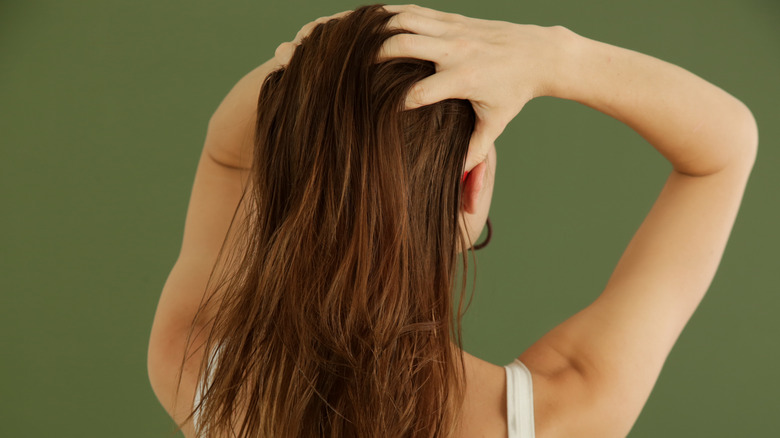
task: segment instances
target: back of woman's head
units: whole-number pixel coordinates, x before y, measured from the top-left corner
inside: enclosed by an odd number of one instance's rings
[[[464,389],[463,359],[452,340],[460,341],[461,294],[457,317],[453,322],[452,296],[459,248],[468,247],[458,225],[462,172],[475,116],[469,101],[451,100],[404,112],[405,95],[415,82],[436,72],[433,63],[412,59],[376,60],[384,40],[400,31],[386,28],[391,13],[372,5],[315,27],[296,49],[288,65],[271,73],[263,84],[258,103],[258,116],[251,179],[242,204],[248,213],[240,235],[237,256],[216,288],[223,294],[205,350],[220,344],[219,356],[213,365],[204,360],[200,375],[213,374],[213,382],[205,387],[200,424],[219,436],[232,428],[238,436],[426,437],[451,435],[456,427]],[[462,279],[465,287],[466,258],[464,253]]]

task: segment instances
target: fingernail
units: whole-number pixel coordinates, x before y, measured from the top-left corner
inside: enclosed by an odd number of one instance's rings
[[[462,178],[461,183],[465,182],[465,181],[467,177],[469,172],[467,171],[466,170],[463,174]]]

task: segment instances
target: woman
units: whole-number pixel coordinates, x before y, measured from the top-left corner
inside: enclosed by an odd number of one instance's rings
[[[709,286],[721,258],[757,153],[757,129],[750,111],[737,99],[685,70],[645,55],[588,39],[561,27],[542,27],[474,19],[410,5],[366,7],[318,20],[304,27],[293,42],[280,45],[273,59],[251,72],[234,87],[212,117],[192,194],[181,253],[163,289],[149,345],[149,374],[156,395],[187,436],[233,436],[618,437],[627,435],[646,401],[669,352]],[[490,364],[460,350],[460,327],[468,250],[487,222],[496,164],[494,141],[528,101],[542,95],[575,100],[622,121],[646,138],[673,166],[663,190],[624,253],[602,294],[594,302],[549,332],[505,368]],[[457,320],[453,325],[451,294],[456,284],[462,285]],[[460,280],[455,277],[458,256],[464,267]]]

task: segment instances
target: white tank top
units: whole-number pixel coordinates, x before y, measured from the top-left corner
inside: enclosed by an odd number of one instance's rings
[[[515,359],[512,363],[504,367],[506,372],[507,380],[507,400],[508,438],[534,438],[535,434],[534,429],[534,421],[532,381],[531,375],[529,371],[519,359]],[[200,385],[198,385],[195,398],[195,407],[199,403],[201,396]],[[199,423],[199,412],[196,411],[193,418],[196,428]]]
[[[507,380],[507,404],[508,438],[534,438],[535,434],[534,427],[533,392],[531,373],[519,359],[515,359],[512,363],[504,367],[506,372]]]

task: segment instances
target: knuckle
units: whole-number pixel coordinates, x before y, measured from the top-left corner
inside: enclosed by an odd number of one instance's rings
[[[447,17],[453,21],[453,22],[461,24],[467,19],[464,15],[456,13],[449,13]]]
[[[402,28],[406,28],[411,24],[410,22],[413,15],[411,13],[407,12],[402,12],[393,17],[394,18],[398,27]]]
[[[276,49],[275,51],[275,55],[278,56],[285,53],[286,52],[290,51],[294,46],[292,43],[288,42],[284,42],[280,44],[279,44]]]
[[[461,34],[466,31],[468,27],[465,22],[461,21],[455,21],[451,23],[450,24],[450,25],[456,33]]]
[[[473,44],[471,40],[463,37],[455,37],[452,41],[455,50],[459,53],[467,53],[471,49]]]
[[[413,49],[416,45],[416,40],[412,34],[400,34],[395,37],[396,38],[396,42],[399,48],[403,50],[409,50]]]
[[[428,93],[424,86],[417,85],[412,88],[409,93],[409,96],[412,101],[417,104],[421,104],[424,103]]]
[[[461,37],[457,37],[453,39],[453,43],[454,43],[456,47],[460,49],[468,47],[469,43],[469,41],[465,38]]]
[[[405,18],[403,17],[404,13],[398,13],[390,18],[387,25],[388,29],[405,29]]]

